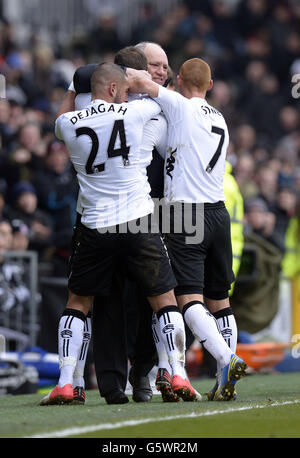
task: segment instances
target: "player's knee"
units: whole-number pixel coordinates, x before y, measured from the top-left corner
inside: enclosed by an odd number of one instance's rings
[[[204,289],[204,295],[206,299],[214,301],[223,301],[228,300],[229,302],[229,291],[227,290],[223,290],[217,291]]]
[[[93,301],[93,297],[91,296],[79,296],[71,292],[70,292],[68,300],[66,307],[66,309],[70,309],[77,310],[81,312],[86,316],[87,316],[91,308],[92,303]]]
[[[176,300],[175,295],[173,289],[169,291],[159,295],[148,297],[148,300],[154,312],[156,313],[161,309],[172,304],[176,304]]]

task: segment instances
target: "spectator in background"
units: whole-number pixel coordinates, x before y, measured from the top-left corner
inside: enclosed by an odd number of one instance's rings
[[[12,250],[17,251],[21,251],[19,252],[25,251],[28,249],[30,240],[29,237],[30,235],[28,226],[22,221],[18,219],[13,219],[11,222],[13,238],[12,241]]]
[[[215,80],[212,90],[208,98],[208,103],[223,113],[223,115],[226,120],[229,127],[229,130],[237,125],[239,121],[239,118],[237,112],[234,108],[236,104],[233,87],[227,82],[222,80]]]
[[[283,251],[282,242],[279,234],[274,231],[276,218],[274,213],[269,211],[268,207],[264,200],[260,198],[254,198],[249,200],[245,204],[245,234],[253,233],[260,237],[279,249],[281,251]]]
[[[6,273],[6,269],[7,261],[3,255],[11,250],[12,244],[12,228],[9,222],[4,219],[0,219],[0,318],[1,316],[1,311],[7,311],[15,305],[15,298],[8,281]]]
[[[9,189],[10,188],[19,181],[31,181],[34,173],[41,169],[42,165],[42,158],[45,153],[45,145],[42,136],[40,124],[29,122],[21,126],[18,133],[17,139],[11,147],[4,166],[5,170],[4,174],[6,178]],[[9,199],[12,197],[9,194]]]
[[[235,151],[238,156],[243,153],[251,153],[254,149],[256,145],[257,139],[257,135],[255,129],[252,125],[248,124],[240,124],[235,130],[234,137]]]
[[[234,175],[238,184],[239,188],[244,199],[249,199],[256,196],[258,192],[258,188],[254,180],[255,172],[255,161],[253,157],[250,153],[244,153],[239,155],[234,169]]]
[[[259,30],[263,28],[269,16],[269,8],[267,0],[241,0],[238,5],[235,17],[237,29],[240,35],[241,36],[246,39],[254,35]]]
[[[294,215],[290,219],[288,227],[286,231],[285,240],[285,254],[282,263],[282,271],[284,276],[291,279],[300,272],[300,200],[298,199],[295,206],[295,210]],[[297,279],[299,285],[299,275]]]
[[[17,259],[13,257],[3,255],[8,254],[13,249],[18,247],[14,243],[14,230],[8,220],[0,220],[0,326],[8,327],[20,331],[29,327],[29,309],[30,291],[28,287],[28,266],[24,260]],[[12,309],[12,314],[9,313]]]
[[[296,107],[287,105],[281,107],[278,114],[279,127],[279,131],[276,138],[286,137],[284,136],[289,136],[296,132],[300,130],[300,116],[298,111]]]
[[[75,173],[70,161],[68,151],[64,143],[57,140],[52,140],[48,145],[46,154],[43,160],[43,169],[35,177],[33,181],[38,197],[39,207],[46,212],[52,218],[53,236],[53,242],[55,246],[54,258],[56,275],[66,276],[67,270],[67,262],[69,257],[72,234],[75,221],[78,187]]]
[[[1,218],[0,221],[0,255],[10,250],[12,246],[12,228],[10,223],[8,220]],[[2,256],[1,259],[3,260]]]
[[[119,36],[116,21],[116,16],[114,10],[108,7],[99,14],[97,22],[95,26],[89,33],[87,37],[87,48],[89,51],[89,57],[97,56],[97,60],[99,60],[99,50],[103,54],[107,52],[115,53],[124,46]]]
[[[286,232],[289,225],[290,219],[294,216],[296,207],[296,202],[297,200],[295,191],[293,186],[286,185],[279,188],[277,195],[276,202],[274,206],[274,213],[275,217],[274,232],[276,235],[277,244],[280,248],[283,253],[285,250],[285,242]]]
[[[8,215],[10,211],[10,207],[7,204],[6,199],[6,195],[5,188],[6,188],[5,184],[1,185],[0,186],[0,220],[3,219],[7,219],[7,215]]]
[[[278,188],[278,172],[271,167],[268,161],[260,165],[259,169],[256,173],[256,182],[258,186],[258,195],[265,203],[270,211],[273,211],[276,200],[276,196]]]
[[[9,214],[10,221],[17,219],[21,220],[29,227],[30,235],[29,249],[37,251],[39,254],[41,259],[45,258],[47,254],[47,250],[53,245],[53,225],[50,217],[46,212],[42,211],[38,208],[38,201],[35,188],[33,186],[30,182],[17,182],[13,188],[12,197],[13,195],[13,205]]]
[[[14,137],[16,133],[16,129],[11,121],[11,105],[7,99],[1,99],[0,108],[0,129],[1,145],[0,145],[2,148],[6,148],[10,143]]]
[[[159,18],[156,13],[154,5],[149,2],[145,2],[140,6],[139,15],[139,19],[137,25],[133,29],[131,38],[133,43],[138,43],[144,41],[153,41],[153,32],[157,27],[159,23]]]

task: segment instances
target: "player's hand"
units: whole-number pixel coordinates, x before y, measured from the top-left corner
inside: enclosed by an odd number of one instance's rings
[[[144,82],[147,81],[152,80],[151,76],[147,71],[141,70],[134,70],[136,69],[127,68],[126,72],[129,85],[130,92],[133,93],[138,93],[143,92]]]
[[[139,78],[143,78],[152,79],[152,78],[149,72],[145,70],[138,70],[130,68],[127,68],[126,70],[126,74],[128,78],[128,79]]]

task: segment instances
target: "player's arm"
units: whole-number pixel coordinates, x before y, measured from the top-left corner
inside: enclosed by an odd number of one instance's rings
[[[168,129],[167,122],[164,116],[161,115],[158,120],[159,126],[158,133],[155,146],[160,156],[164,159],[165,159],[167,153],[168,139]]]
[[[166,155],[167,149],[167,123],[165,118],[159,115],[146,123],[143,130],[143,136],[141,152],[152,152],[154,147],[164,160]]]
[[[152,98],[161,106],[163,112],[167,118],[168,122],[175,123],[179,122],[182,118],[186,99],[180,94],[174,91],[171,91],[154,82],[145,75],[145,72],[131,69],[127,69],[129,86],[131,92],[148,94]]]
[[[57,118],[62,114],[75,110],[75,99],[78,94],[85,94],[91,92],[91,86],[90,82],[91,76],[93,72],[97,66],[97,64],[88,64],[77,69],[74,74],[73,79],[63,100],[58,110],[56,117]]]
[[[69,89],[66,93],[58,110],[56,115],[56,119],[61,115],[68,112],[76,110],[75,109],[75,102],[76,92],[72,90]]]
[[[148,94],[150,97],[155,98],[158,96],[159,86],[158,84],[152,81],[150,75],[146,72],[141,70],[137,70],[129,68],[127,68],[126,73],[128,77],[128,81],[130,90],[130,92],[135,93],[139,93]]]
[[[153,149],[156,145],[159,136],[157,130],[156,123],[157,125],[157,120],[151,119],[145,125],[143,129],[143,133],[141,151],[143,154],[149,152],[147,153],[152,153]]]

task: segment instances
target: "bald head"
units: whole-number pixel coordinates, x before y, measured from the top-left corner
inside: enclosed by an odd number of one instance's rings
[[[210,67],[206,62],[199,58],[194,58],[188,60],[181,65],[179,72],[179,77],[178,81],[181,92],[186,90],[192,92],[197,92],[201,93],[205,95],[207,91],[211,89],[212,85],[211,75],[211,71]]]
[[[106,101],[116,103],[121,103],[128,100],[128,92],[127,95],[127,100],[119,100],[120,98],[124,98],[129,86],[127,82],[127,78],[125,73],[123,69],[119,66],[113,63],[109,62],[107,63],[103,63],[98,65],[92,74],[91,79],[91,83],[92,99],[96,99],[99,98]]]
[[[136,45],[137,48],[143,51],[147,59],[148,65],[148,72],[152,75],[152,80],[161,85],[163,85],[167,78],[168,64],[168,59],[166,54],[162,47],[158,44],[153,42],[141,42]]]

